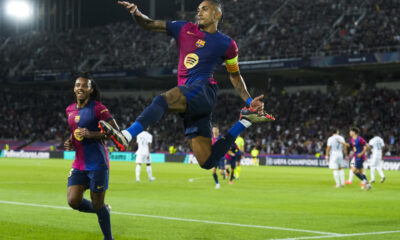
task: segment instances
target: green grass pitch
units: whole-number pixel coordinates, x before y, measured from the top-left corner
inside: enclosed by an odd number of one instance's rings
[[[110,182],[105,201],[112,206],[111,222],[113,234],[116,240],[123,239],[135,240],[172,239],[176,240],[185,239],[225,239],[229,240],[244,239],[358,239],[400,239],[400,172],[385,172],[388,181],[383,184],[375,183],[372,190],[368,192],[361,191],[357,178],[352,185],[341,189],[334,189],[332,173],[329,169],[313,168],[279,167],[242,167],[241,178],[232,185],[220,178],[222,189],[215,189],[211,173],[193,165],[175,163],[153,164],[153,172],[157,180],[153,182],[148,182],[145,167],[142,167],[142,182],[136,183],[134,175],[134,162],[111,162]],[[98,225],[96,215],[78,212],[68,209],[66,198],[66,181],[72,161],[62,160],[47,160],[0,158],[0,239],[64,239],[83,240],[102,239],[101,231]]]

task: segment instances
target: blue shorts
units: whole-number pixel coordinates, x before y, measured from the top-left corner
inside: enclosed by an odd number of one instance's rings
[[[218,163],[218,168],[222,170],[226,169],[225,168],[225,159],[223,156]]]
[[[68,178],[68,187],[74,185],[86,185],[91,191],[96,192],[102,192],[107,190],[108,188],[109,176],[109,170],[107,169],[104,170],[86,171],[76,169],[72,168],[70,172],[70,176]]]
[[[363,167],[364,160],[356,158],[355,163],[355,167],[358,169],[362,169]]]
[[[179,86],[186,98],[187,102],[187,107],[185,113],[181,114],[184,119],[185,136],[191,139],[195,137],[200,136],[211,138],[212,136],[211,132],[212,132],[211,114],[216,104],[217,98],[217,94],[218,88],[216,84],[210,84],[208,79],[204,79],[198,80],[192,84]]]

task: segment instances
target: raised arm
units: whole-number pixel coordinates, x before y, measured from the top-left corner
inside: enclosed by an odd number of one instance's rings
[[[137,24],[146,29],[155,32],[161,32],[165,33],[166,31],[166,21],[160,20],[154,20],[145,15],[139,11],[138,7],[134,4],[126,1],[118,1],[118,5],[119,4],[125,7],[130,13]]]

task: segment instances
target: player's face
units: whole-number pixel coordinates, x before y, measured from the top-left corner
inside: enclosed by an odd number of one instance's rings
[[[77,100],[83,101],[89,98],[91,93],[93,92],[93,90],[91,86],[90,80],[89,80],[85,78],[78,78],[75,83],[74,90],[74,92],[77,98]]]
[[[220,18],[221,14],[218,10],[213,4],[208,1],[203,1],[199,6],[197,10],[197,15],[198,25],[202,28],[203,28],[215,23]]]
[[[355,136],[355,132],[351,130],[350,131],[349,133],[350,137],[354,137]]]
[[[214,137],[218,137],[219,135],[219,129],[215,127],[214,128],[213,126],[212,131]]]

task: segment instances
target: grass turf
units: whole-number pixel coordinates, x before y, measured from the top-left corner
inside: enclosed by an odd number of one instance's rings
[[[157,180],[153,182],[148,182],[145,167],[142,167],[142,182],[136,184],[134,174],[134,163],[122,162],[111,162],[109,189],[106,196],[106,202],[112,206],[112,230],[115,239],[230,239],[277,239],[301,237],[324,236],[318,233],[296,231],[293,229],[350,234],[400,230],[400,172],[385,172],[388,181],[383,184],[375,183],[370,193],[360,190],[359,181],[355,179],[353,185],[342,189],[334,189],[332,173],[329,169],[315,168],[275,167],[242,167],[241,178],[232,185],[220,178],[222,189],[214,189],[214,183],[210,171],[206,171],[195,165],[173,163],[153,164],[153,172]],[[40,204],[38,206],[20,205],[0,202],[0,239],[102,239],[102,235],[95,215],[64,209],[49,208],[41,205],[68,207],[66,201],[66,182],[72,161],[62,160],[49,160],[0,158],[0,201]],[[400,232],[375,235],[345,236],[325,239],[400,239]],[[214,222],[236,223],[250,226],[225,225]],[[184,219],[211,221],[215,223],[183,221]],[[129,213],[151,215],[156,217],[124,215]],[[258,227],[254,225],[287,228],[291,230]],[[178,219],[163,219],[158,216],[180,218]]]

